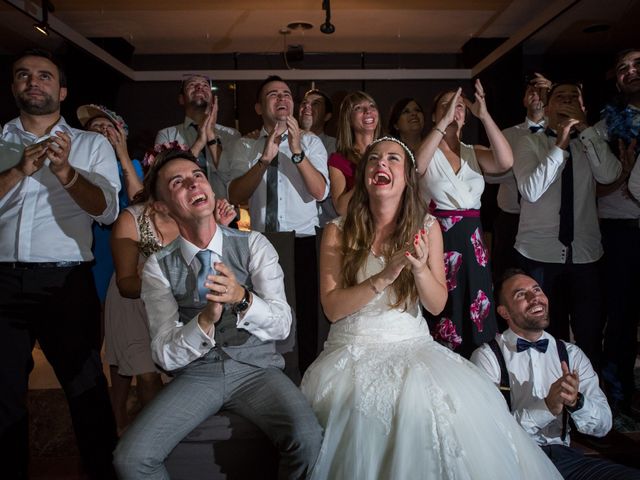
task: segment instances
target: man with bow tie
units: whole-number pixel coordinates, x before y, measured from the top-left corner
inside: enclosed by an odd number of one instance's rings
[[[621,173],[621,166],[606,141],[587,121],[581,84],[560,81],[551,88],[547,107],[548,127],[543,134],[525,136],[516,149],[513,169],[521,197],[521,212],[515,246],[520,267],[533,277],[550,297],[550,333],[565,340],[569,340],[569,321],[577,344],[586,354],[598,370],[602,348],[603,326],[603,286],[600,280],[599,261],[603,254],[596,205],[596,183],[607,184],[614,182]]]
[[[226,184],[228,180],[226,173],[218,168],[220,158],[223,151],[230,148],[236,140],[240,138],[240,133],[235,129],[218,124],[218,97],[213,94],[211,80],[203,75],[193,74],[186,76],[181,85],[178,97],[178,104],[184,108],[185,118],[181,124],[165,128],[158,132],[155,141],[156,145],[175,141],[189,146],[191,151],[198,159],[198,163],[205,172],[217,198],[226,198]]]
[[[549,324],[548,299],[536,281],[517,268],[505,271],[496,296],[498,304],[497,311],[505,320],[509,327],[493,341],[480,347],[472,354],[471,361],[487,374],[502,391],[513,415],[523,428],[541,447],[553,462],[565,479],[601,478],[627,480],[640,478],[639,471],[596,458],[586,457],[580,452],[570,447],[569,416],[579,432],[598,437],[606,435],[612,427],[612,415],[605,396],[599,386],[598,377],[586,355],[576,345],[556,339],[544,330]]]

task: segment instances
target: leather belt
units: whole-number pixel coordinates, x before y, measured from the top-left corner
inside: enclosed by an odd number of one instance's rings
[[[88,263],[89,262],[75,261],[62,261],[58,262],[0,262],[0,268],[19,270],[48,269],[46,268],[68,268],[78,266],[84,263]]]

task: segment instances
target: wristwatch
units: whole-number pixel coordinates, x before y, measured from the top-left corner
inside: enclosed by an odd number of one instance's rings
[[[219,137],[217,137],[211,140],[207,141],[207,146],[217,145],[221,145],[221,141]]]
[[[294,164],[298,164],[302,162],[305,157],[305,154],[303,150],[301,153],[297,154],[292,154],[291,159]]]
[[[237,303],[232,306],[232,312],[235,314],[239,314],[245,312],[248,308],[250,304],[250,299],[251,299],[249,290],[245,287],[243,287],[245,292],[243,299],[241,301]]]
[[[584,405],[584,397],[582,393],[578,392],[576,403],[573,407],[566,406],[566,410],[570,413],[573,413],[581,409]]]

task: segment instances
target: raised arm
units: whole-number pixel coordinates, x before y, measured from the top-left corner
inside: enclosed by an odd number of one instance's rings
[[[107,129],[107,138],[113,147],[121,165],[124,179],[124,187],[127,193],[127,197],[130,201],[144,188],[141,180],[130,157],[127,146],[127,134],[121,126],[116,124],[114,129]]]
[[[497,174],[502,173],[510,169],[513,165],[513,152],[508,142],[503,134],[493,120],[487,109],[484,90],[478,78],[475,83],[475,102],[471,102],[467,99],[463,99],[466,105],[474,116],[476,116],[482,123],[484,127],[490,143],[490,149],[481,148],[475,147],[477,160],[484,173],[491,174]]]
[[[312,159],[325,165],[327,161],[326,151],[318,138],[319,148],[315,148],[311,151],[304,152],[305,156],[301,162],[297,164],[298,170],[309,192],[317,201],[321,201],[325,199],[327,195],[327,180],[323,174],[318,170],[312,161]],[[288,116],[286,123],[289,134],[288,138],[290,149],[293,154],[301,154],[303,150],[301,143],[301,137],[302,133],[300,129],[297,120],[292,116]]]
[[[448,104],[447,110],[444,116],[435,124],[433,128],[425,138],[417,150],[415,155],[416,165],[419,175],[424,175],[441,141],[445,136],[447,127],[454,121],[454,116],[457,103],[461,95],[461,88],[458,88],[455,94]]]

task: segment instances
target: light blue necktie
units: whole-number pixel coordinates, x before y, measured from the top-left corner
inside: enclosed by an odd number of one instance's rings
[[[206,277],[210,274],[211,270],[211,251],[207,250],[201,250],[196,254],[196,258],[201,262],[201,267],[196,280],[197,284],[197,289],[199,297],[201,303],[207,303],[206,295],[211,291],[205,287]]]

